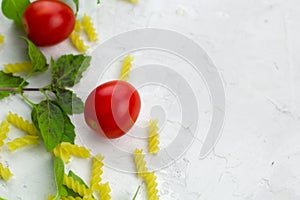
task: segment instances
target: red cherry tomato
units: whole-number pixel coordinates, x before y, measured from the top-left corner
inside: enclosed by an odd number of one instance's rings
[[[33,41],[36,45],[41,46],[48,46],[56,44],[63,41],[70,35],[74,28],[75,22],[75,16],[71,8],[66,4],[58,0],[39,0],[32,3],[25,9],[22,20],[29,39]]]
[[[117,138],[125,134],[134,124],[138,117],[140,111],[141,103],[139,94],[137,90],[129,83],[124,81],[114,80],[100,85],[90,93],[85,103],[85,107],[84,114],[86,123],[99,135],[103,135],[108,138]]]

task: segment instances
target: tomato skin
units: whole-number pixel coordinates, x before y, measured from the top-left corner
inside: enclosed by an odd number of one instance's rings
[[[84,112],[85,120],[89,127],[93,129],[98,135],[104,136],[108,138],[116,138],[120,137],[130,130],[131,127],[133,126],[137,119],[140,111],[141,104],[140,97],[138,92],[132,85],[127,82],[118,80],[114,80],[100,85],[91,92],[88,97],[85,103],[85,108]]]
[[[72,9],[66,4],[58,0],[39,0],[33,2],[27,6],[25,10],[22,18],[25,30],[29,39],[39,46],[49,46],[54,45],[61,42],[66,39],[70,35],[74,28],[75,24],[75,16]]]

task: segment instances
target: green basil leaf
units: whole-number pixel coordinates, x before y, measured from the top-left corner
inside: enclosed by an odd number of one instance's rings
[[[84,104],[82,100],[78,97],[77,97],[75,93],[74,93],[70,90],[65,89],[63,90],[59,89],[55,92],[59,104],[62,108],[67,114],[75,114],[82,113],[84,110]]]
[[[2,13],[8,18],[13,20],[19,24],[22,24],[22,17],[24,12],[26,8],[30,3],[30,1],[28,0],[2,0],[2,6],[1,4],[2,9]]]
[[[38,126],[38,128],[41,134],[46,147],[46,151],[50,151],[60,143],[62,139],[64,132],[65,127],[64,122],[64,114],[60,107],[58,106],[54,103],[51,101],[47,100],[41,102],[34,107],[32,111],[32,116],[33,116],[37,119],[33,119],[33,121],[37,120]]]
[[[75,2],[76,8],[76,15],[78,13],[79,9],[79,0],[73,0],[74,4]]]
[[[64,175],[64,165],[63,161],[59,158],[58,157],[54,157],[54,172],[56,184],[58,195],[59,197],[62,193],[63,188],[62,190],[62,188]]]
[[[28,82],[24,81],[24,79],[20,77],[16,76],[13,76],[11,73],[7,74],[2,71],[0,71],[0,95],[0,99],[2,99],[9,96],[10,94],[16,92],[14,91],[7,91],[1,90],[1,88],[4,89],[14,89],[18,87],[22,82],[24,87],[25,86],[28,85]]]
[[[70,170],[68,174],[68,176],[73,178],[74,180],[79,182],[79,183],[83,185],[87,188],[88,188],[88,185],[84,182],[82,178],[81,178],[77,175],[71,170]]]
[[[82,77],[82,74],[88,67],[90,64],[91,58],[92,57],[83,55],[79,54],[81,55],[67,55],[61,56],[55,63],[52,58],[51,62],[52,78],[52,83],[55,87],[59,88],[72,87],[79,82]]]
[[[27,42],[28,46],[28,55],[32,64],[32,73],[39,72],[43,72],[47,70],[48,68],[48,66],[46,58],[40,50],[36,47],[34,43],[27,38],[23,37],[23,39]]]
[[[68,115],[66,113],[64,116],[64,133],[63,135],[61,143],[62,142],[68,142],[72,144],[74,144],[75,139],[76,135],[75,132],[75,128],[70,119]]]
[[[97,0],[97,4],[100,4],[100,0]]]

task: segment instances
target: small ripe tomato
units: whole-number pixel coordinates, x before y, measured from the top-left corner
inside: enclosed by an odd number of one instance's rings
[[[93,129],[97,134],[102,135],[108,138],[117,138],[125,134],[133,126],[137,119],[140,111],[141,104],[140,97],[138,92],[132,85],[127,82],[118,80],[114,80],[100,85],[90,93],[85,103],[85,108],[84,112],[85,120],[89,127]]]
[[[29,4],[25,10],[22,18],[25,30],[29,39],[33,41],[36,45],[41,46],[50,46],[61,42],[66,39],[70,35],[74,28],[75,22],[75,16],[72,9],[66,4],[58,0],[39,0],[33,2]]]

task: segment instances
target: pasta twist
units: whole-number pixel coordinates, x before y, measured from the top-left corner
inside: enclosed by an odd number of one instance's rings
[[[77,197],[68,196],[66,197],[61,197],[60,200],[90,200],[91,199],[92,200],[94,198],[89,198],[83,197],[85,198]]]
[[[6,181],[10,179],[13,175],[10,171],[9,168],[5,168],[2,164],[1,162],[0,164],[0,177],[2,177],[2,179]]]
[[[146,173],[145,178],[144,176],[147,189],[147,195],[149,200],[157,200],[159,199],[158,195],[157,184],[156,180],[157,178],[154,173],[155,172],[148,172],[150,173]]]
[[[102,161],[103,161],[104,157],[101,155],[96,155],[93,159],[92,169],[92,173],[90,182],[90,186],[92,190],[95,190],[96,186],[100,184],[101,180],[101,175],[103,174],[103,170],[102,169],[103,165],[104,165]]]
[[[103,200],[110,200],[111,198],[110,194],[111,190],[111,189],[108,183],[103,183],[105,184],[99,184],[96,189],[96,191],[98,191],[100,195],[100,199]]]
[[[81,196],[89,196],[93,193],[92,192],[90,189],[86,188],[86,186],[75,180],[71,177],[70,177],[65,174],[63,180],[63,184],[68,187],[68,188],[73,190],[73,191],[77,193]]]
[[[53,195],[49,195],[47,198],[47,200],[54,200],[55,198],[55,196]]]
[[[138,0],[127,0],[131,3],[135,3],[134,4],[138,3]]]
[[[5,138],[6,140],[7,134],[9,131],[9,123],[6,121],[2,121],[2,123],[0,125],[0,146],[3,146],[4,142]]]
[[[158,125],[157,127],[158,120],[150,120],[149,123],[148,130],[149,134],[148,143],[149,152],[153,154],[157,154],[159,150],[159,142]]]
[[[25,136],[21,138],[17,138],[15,139],[11,142],[7,142],[8,150],[11,151],[17,150],[19,148],[29,145],[33,145],[38,143],[39,139],[39,137],[38,136],[34,136],[29,135]]]
[[[4,64],[4,73],[11,73],[26,72],[30,72],[32,70],[32,66],[31,62],[20,62],[22,63],[17,62],[19,63],[9,64]]]
[[[83,40],[80,38],[80,34],[74,31],[70,34],[70,38],[72,43],[78,51],[83,52],[83,53],[86,52],[89,47],[90,46],[87,46],[85,45]]]
[[[31,135],[36,136],[38,135],[38,132],[34,125],[29,122],[30,121],[25,120],[21,117],[16,114],[9,112],[9,113],[6,118],[7,121],[14,125],[18,128]]]
[[[72,144],[67,142],[63,142],[60,144],[60,148],[61,148],[67,152],[68,153],[78,157],[85,158],[89,158],[90,156],[90,151],[84,147],[83,146],[79,146],[75,144]]]
[[[127,55],[124,59],[122,65],[122,67],[119,79],[125,81],[127,81],[129,78],[129,74],[131,70],[132,64],[132,62],[134,59],[135,58],[130,55]]]
[[[98,35],[91,19],[91,17],[85,14],[82,19],[82,24],[85,30],[90,41],[93,42],[98,40]]]
[[[68,153],[65,149],[61,148],[61,146],[60,145],[56,146],[53,150],[53,154],[57,157],[61,158],[63,161],[63,162],[68,163],[71,157],[70,153]]]
[[[82,29],[82,25],[80,21],[81,20],[76,20],[75,24],[74,29],[76,32],[80,32]]]
[[[1,33],[0,36],[0,46],[3,42],[4,43],[5,38],[4,37]]]
[[[134,159],[137,170],[137,173],[138,177],[144,177],[145,174],[148,170],[146,166],[146,161],[144,160],[144,156],[142,150],[143,149],[135,149],[134,154]]]

